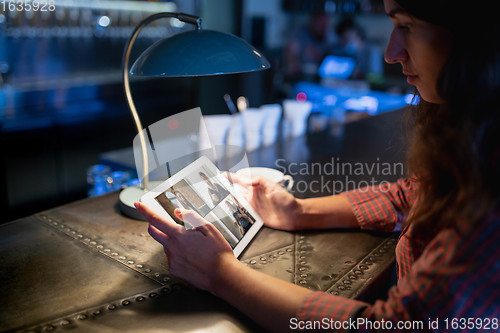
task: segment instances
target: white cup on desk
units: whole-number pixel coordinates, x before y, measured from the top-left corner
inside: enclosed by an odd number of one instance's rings
[[[294,183],[292,176],[286,175],[282,172],[278,170],[270,168],[264,167],[248,167],[240,169],[235,173],[238,175],[245,176],[251,178],[263,177],[267,178],[283,187],[288,191],[290,191]]]

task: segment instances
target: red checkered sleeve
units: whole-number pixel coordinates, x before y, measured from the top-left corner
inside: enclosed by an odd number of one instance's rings
[[[308,295],[302,304],[296,319],[302,322],[314,322],[325,323],[325,318],[327,323],[331,327],[320,326],[323,328],[336,328],[335,331],[342,332],[348,332],[357,328],[352,326],[353,321],[356,321],[356,318],[370,305],[366,303],[321,292],[316,292]],[[333,331],[335,329],[327,329]]]
[[[377,186],[370,186],[342,193],[350,202],[354,213],[361,228],[363,229],[390,232],[394,231],[396,225],[404,219],[406,214],[415,200],[417,184],[413,180],[407,179],[400,179],[394,183],[383,183]]]
[[[471,324],[467,318],[474,318],[480,320],[480,324],[495,322],[495,329],[498,329],[500,314],[500,289],[498,285],[498,277],[500,273],[500,243],[496,240],[500,238],[499,215],[473,230],[464,233],[453,229],[441,231],[426,247],[422,255],[414,264],[410,272],[389,291],[387,301],[378,300],[373,305],[320,292],[310,294],[303,302],[297,318],[302,321],[318,321],[324,323],[326,317],[328,323],[337,325],[332,331],[358,330],[371,332],[385,321],[387,331],[402,331],[407,327],[410,331],[445,330],[446,325],[451,330],[452,320],[456,320],[454,330]],[[461,320],[465,317],[465,324]],[[430,327],[431,322],[434,326]]]

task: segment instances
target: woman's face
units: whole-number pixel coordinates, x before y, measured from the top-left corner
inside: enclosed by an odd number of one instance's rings
[[[236,209],[235,208],[231,203],[230,203],[226,201],[226,202],[227,207],[232,211],[230,212],[234,212],[238,210]]]
[[[218,202],[220,201],[219,196],[215,193],[210,193],[210,196],[213,202]]]
[[[205,181],[207,185],[213,189],[216,189],[215,185],[214,185],[208,177],[203,173],[201,173],[199,174],[201,178],[202,178],[204,182]]]
[[[412,16],[401,7],[398,3],[393,0],[384,0],[385,11],[393,23],[394,27],[384,56],[387,63],[401,63],[403,74],[407,76],[407,82],[415,86],[424,100],[431,103],[443,103],[442,98],[438,95],[436,87],[440,73],[450,54],[451,46],[451,32],[447,29],[416,18]]]

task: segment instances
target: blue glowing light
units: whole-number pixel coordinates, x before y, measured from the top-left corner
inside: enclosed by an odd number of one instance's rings
[[[405,99],[406,104],[417,105],[419,103],[420,97],[417,95],[412,94],[408,94],[404,96],[404,101]]]
[[[109,17],[104,15],[99,18],[98,23],[99,26],[105,28],[109,26],[111,22],[110,18]]]
[[[348,79],[351,75],[354,69],[355,65],[355,60],[349,57],[331,56],[327,56],[323,61],[318,71],[319,76],[323,78],[325,77],[329,77],[341,79]]]

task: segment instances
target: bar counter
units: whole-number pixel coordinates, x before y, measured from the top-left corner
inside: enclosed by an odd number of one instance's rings
[[[169,332],[190,331],[243,332],[264,330],[225,302],[170,275],[163,250],[147,233],[147,223],[125,217],[118,211],[118,192],[113,192],[102,196],[85,199],[38,213],[0,226],[0,253],[2,300],[0,307],[0,330],[38,332],[71,330],[76,332],[155,331]],[[240,257],[241,261],[256,270],[305,287],[347,297],[371,301],[385,293],[393,267],[396,235],[364,232],[359,230],[336,230],[301,232],[285,232],[264,227]],[[250,165],[276,167],[277,158],[284,165],[330,161],[333,156],[349,163],[368,161],[394,163],[402,160],[403,152],[399,127],[402,111],[394,111],[346,125],[343,136],[337,137],[328,134],[312,135],[282,141],[249,154]],[[296,196],[302,197],[333,194],[308,187],[307,191],[296,191]],[[301,181],[306,184],[325,176],[296,174],[294,177],[297,185]],[[386,175],[382,179],[390,182],[401,175]],[[356,175],[355,180],[359,183],[362,179],[374,175]]]

